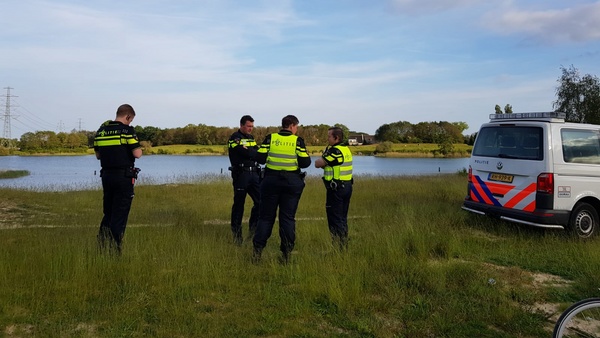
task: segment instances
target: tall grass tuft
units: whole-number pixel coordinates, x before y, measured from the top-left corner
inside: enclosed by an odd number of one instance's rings
[[[325,191],[319,179],[308,177],[297,215],[297,242],[290,265],[279,265],[277,225],[259,264],[251,264],[252,241],[246,238],[241,248],[233,244],[229,222],[233,191],[230,180],[210,179],[184,184],[137,186],[121,256],[102,255],[96,250],[96,235],[101,216],[101,190],[60,193],[0,189],[0,331],[6,336],[110,337],[114,336],[187,337],[200,336],[233,337],[275,336],[306,337],[548,337],[551,314],[536,310],[538,304],[556,304],[556,310],[580,298],[597,295],[597,275],[600,270],[600,248],[595,240],[582,242],[566,238],[556,231],[543,231],[468,214],[460,209],[466,190],[465,174],[419,177],[356,177],[349,218],[350,238],[348,251],[338,252],[332,245],[325,216]],[[564,284],[538,282],[539,275],[555,277]],[[243,233],[247,237],[247,213]],[[252,206],[248,197],[246,212]]]
[[[31,173],[30,172],[26,170],[0,170],[0,179],[4,179],[17,178],[27,176]]]

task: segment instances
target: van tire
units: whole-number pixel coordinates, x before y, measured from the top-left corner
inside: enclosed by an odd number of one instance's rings
[[[595,208],[591,205],[583,202],[576,205],[571,214],[569,225],[569,229],[572,235],[576,236],[580,238],[589,238],[594,236],[598,234],[599,220],[598,213]]]

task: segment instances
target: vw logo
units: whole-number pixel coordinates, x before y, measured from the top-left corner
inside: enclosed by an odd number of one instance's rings
[[[497,166],[496,166],[498,170],[501,170],[503,168],[503,164],[500,160],[497,164]]]

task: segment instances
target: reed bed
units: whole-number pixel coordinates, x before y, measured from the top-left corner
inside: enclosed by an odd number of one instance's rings
[[[6,179],[17,178],[25,176],[29,176],[30,172],[26,170],[0,170],[0,179]]]
[[[95,237],[101,214],[101,191],[39,192],[0,189],[0,330],[6,337],[200,337],[548,337],[553,318],[567,305],[580,298],[599,295],[597,277],[600,270],[600,248],[596,240],[582,241],[567,238],[561,231],[542,231],[469,214],[459,209],[467,187],[464,173],[421,177],[356,177],[350,213],[350,242],[348,250],[340,253],[331,246],[324,209],[324,189],[319,179],[309,177],[297,214],[297,243],[290,265],[279,265],[277,224],[259,265],[251,264],[251,241],[246,239],[241,247],[233,245],[229,223],[232,194],[231,182],[224,178],[182,184],[137,186],[125,240],[124,253],[119,257],[101,254],[96,249]]]

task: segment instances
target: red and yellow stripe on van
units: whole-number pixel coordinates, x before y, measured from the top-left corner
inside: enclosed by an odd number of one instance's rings
[[[473,175],[472,183],[469,190],[470,197],[473,201],[506,208],[515,209],[531,212],[535,211],[535,203],[536,183],[534,182],[527,185],[524,188],[511,184],[491,182],[486,182],[478,176]]]

